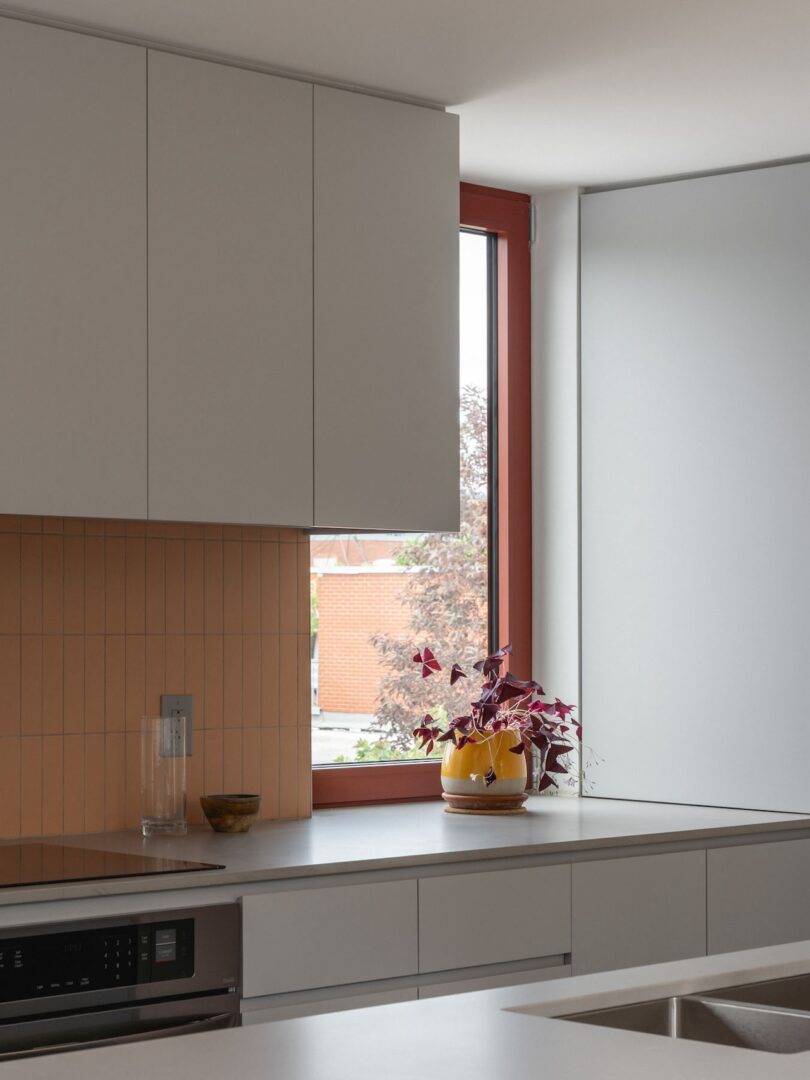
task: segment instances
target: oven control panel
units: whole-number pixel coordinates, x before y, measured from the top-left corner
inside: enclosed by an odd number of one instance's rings
[[[11,938],[0,938],[0,1003],[186,978],[194,976],[194,919],[181,919],[62,932],[47,933]]]

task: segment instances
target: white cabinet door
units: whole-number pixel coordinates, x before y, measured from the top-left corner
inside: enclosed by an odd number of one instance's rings
[[[415,880],[366,884],[331,886],[244,896],[243,901],[243,991],[245,998],[397,977],[417,972],[417,886]]]
[[[810,839],[798,839],[713,849],[708,851],[708,951],[712,954],[810,939]]]
[[[149,516],[153,518],[307,526],[312,523],[312,86],[211,62],[149,51]]]
[[[571,949],[571,866],[561,866],[507,870],[426,878],[419,880],[419,972],[434,972],[563,954]]]
[[[421,531],[458,529],[459,515],[458,436],[458,299],[459,195],[457,118],[447,113],[334,89],[316,87],[314,163],[315,351],[315,524],[322,527]]]
[[[572,869],[572,966],[574,975],[706,955],[706,852],[696,851],[575,863]]]
[[[146,513],[146,75],[145,49],[9,19],[0,19],[0,414],[0,512],[9,513],[143,518]]]

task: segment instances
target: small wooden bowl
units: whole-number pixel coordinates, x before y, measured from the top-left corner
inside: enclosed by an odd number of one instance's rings
[[[239,793],[241,794],[220,794],[200,796],[200,804],[209,823],[214,831],[226,833],[243,833],[248,831],[257,818],[261,802],[261,795]]]

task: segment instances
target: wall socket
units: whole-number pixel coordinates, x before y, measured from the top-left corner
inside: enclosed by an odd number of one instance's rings
[[[180,757],[184,727],[186,732],[185,751],[186,756],[191,756],[193,751],[193,695],[176,695],[164,694],[160,697],[161,719],[162,717],[160,757]]]

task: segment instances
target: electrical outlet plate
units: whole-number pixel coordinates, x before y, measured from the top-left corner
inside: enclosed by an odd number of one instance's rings
[[[193,751],[193,695],[175,695],[163,694],[160,699],[162,724],[160,754],[164,757],[175,757],[180,756],[184,726],[186,734],[186,756],[191,756]]]

